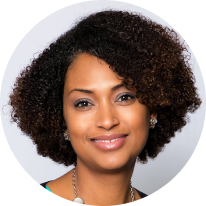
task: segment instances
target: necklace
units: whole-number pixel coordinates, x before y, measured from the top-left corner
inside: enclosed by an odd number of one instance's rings
[[[77,196],[77,193],[75,183],[75,167],[73,171],[73,176],[72,180],[73,184],[73,189],[75,197],[73,201],[74,202],[81,203],[79,204],[84,204],[84,200],[81,198]],[[130,180],[130,190],[132,203],[134,200],[134,194],[132,184]]]

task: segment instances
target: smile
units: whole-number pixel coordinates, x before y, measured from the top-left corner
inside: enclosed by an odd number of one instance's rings
[[[113,142],[121,138],[115,138],[117,139],[107,140],[93,140],[91,141],[98,142],[104,142],[108,143]],[[123,138],[125,137],[120,137]]]
[[[90,139],[92,144],[99,149],[106,150],[117,149],[123,146],[126,140],[128,135],[126,134],[112,134],[114,135],[106,136],[100,136]]]

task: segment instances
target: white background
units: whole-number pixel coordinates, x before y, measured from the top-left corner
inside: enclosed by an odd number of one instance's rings
[[[59,177],[73,168],[73,166],[67,167],[58,164],[49,159],[38,155],[36,151],[36,147],[28,137],[24,135],[16,125],[10,123],[9,110],[8,106],[3,107],[9,100],[9,95],[12,91],[12,87],[17,76],[24,67],[29,64],[32,59],[53,41],[63,33],[67,31],[79,17],[87,16],[92,13],[111,8],[119,10],[134,11],[140,13],[161,24],[174,29],[169,23],[154,13],[136,5],[114,0],[91,0],[69,5],[56,11],[35,24],[22,38],[12,53],[5,70],[1,86],[0,95],[0,111],[3,129],[8,145],[14,156],[25,172],[35,181],[39,184]],[[193,114],[189,114],[190,122],[184,127],[180,133],[176,133],[170,144],[166,145],[164,149],[155,160],[149,160],[147,164],[136,164],[132,178],[132,186],[149,195],[164,187],[176,177],[186,165],[192,156],[199,142],[203,130],[206,113],[206,96],[203,75],[197,60],[191,49],[189,49],[192,55],[190,60],[196,79],[196,86],[203,103],[200,108]]]

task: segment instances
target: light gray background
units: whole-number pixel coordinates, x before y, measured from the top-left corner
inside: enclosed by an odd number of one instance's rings
[[[39,183],[54,179],[62,175],[71,169],[73,167],[66,167],[55,163],[49,159],[37,155],[35,145],[33,145],[30,139],[21,133],[14,123],[10,125],[8,113],[9,109],[6,105],[8,101],[8,96],[11,91],[11,88],[18,74],[30,61],[36,53],[40,52],[61,34],[71,27],[74,21],[79,19],[79,17],[86,16],[91,13],[111,8],[122,10],[136,11],[164,25],[171,26],[157,16],[139,7],[121,2],[105,1],[93,1],[91,2],[85,2],[64,8],[54,13],[43,20],[38,24],[24,37],[15,50],[8,64],[3,80],[1,94],[1,109],[4,105],[2,116],[1,114],[4,130],[10,147],[19,162],[26,171]],[[146,193],[150,194],[159,189],[171,180],[182,169],[189,159],[193,152],[198,142],[203,127],[205,112],[205,91],[202,76],[196,60],[193,54],[191,62],[193,66],[194,70],[193,70],[197,80],[196,86],[198,87],[200,96],[202,99],[203,103],[201,107],[195,114],[189,115],[191,120],[183,129],[181,133],[177,133],[175,138],[168,144],[155,160],[151,160],[145,165],[137,163],[134,172],[132,179],[133,186]]]

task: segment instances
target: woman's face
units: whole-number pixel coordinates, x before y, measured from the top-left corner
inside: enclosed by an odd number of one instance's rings
[[[127,90],[122,84],[120,77],[117,78],[116,74],[110,69],[108,64],[94,56],[85,53],[81,54],[75,59],[67,73],[64,91],[63,102],[64,116],[67,126],[67,131],[70,135],[71,143],[77,155],[77,162],[80,161],[85,164],[96,168],[107,169],[117,169],[133,163],[136,158],[143,148],[147,140],[149,131],[149,123],[150,115],[148,109],[145,105],[139,103],[135,96],[135,91]]]

